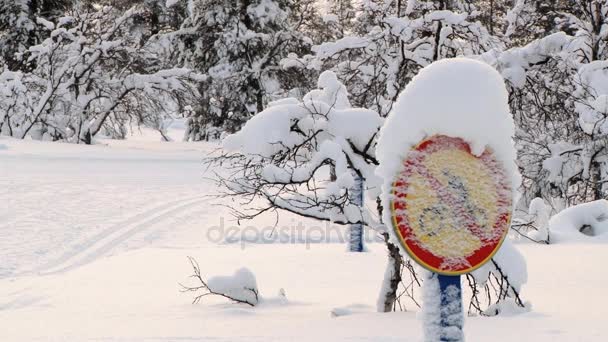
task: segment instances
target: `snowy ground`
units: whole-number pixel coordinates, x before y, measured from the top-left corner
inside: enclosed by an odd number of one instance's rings
[[[341,232],[335,230],[329,242],[308,244],[285,229],[283,243],[265,244],[218,243],[216,227],[224,216],[225,228],[233,224],[223,208],[210,205],[214,201],[204,196],[214,191],[212,185],[204,180],[200,160],[215,145],[187,143],[160,143],[157,136],[121,141],[102,141],[94,147],[0,139],[0,341],[42,340],[59,341],[105,340],[110,341],[286,341],[420,341],[422,336],[416,311],[386,314],[374,313],[376,297],[385,266],[385,254],[381,244],[372,244],[368,253],[348,254],[339,240]],[[524,298],[532,302],[532,312],[515,316],[492,318],[467,318],[466,334],[468,341],[607,341],[604,325],[608,312],[608,298],[605,294],[608,273],[603,270],[608,251],[604,244],[570,244],[546,246],[518,244],[528,263],[529,280],[523,291]],[[262,296],[268,299],[259,308],[249,308],[211,299],[191,306],[191,294],[180,293],[178,282],[187,282],[191,271],[186,256],[195,257],[207,275],[228,275],[245,265],[255,272]],[[274,222],[273,216],[252,223],[251,235]],[[279,225],[292,226],[301,221],[285,215]],[[341,308],[352,315],[332,317],[331,310]],[[280,287],[286,291],[287,302],[276,299]],[[302,220],[303,226],[310,232],[315,223]]]

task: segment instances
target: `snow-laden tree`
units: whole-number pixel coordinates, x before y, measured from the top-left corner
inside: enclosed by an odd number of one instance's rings
[[[536,197],[544,197],[549,203],[555,190],[548,178],[544,162],[551,154],[551,146],[566,136],[573,136],[578,130],[575,116],[573,115],[571,94],[574,88],[571,77],[572,67],[568,60],[568,54],[565,50],[570,40],[568,36],[562,33],[558,33],[533,42],[523,47],[510,49],[505,51],[493,50],[480,57],[498,69],[504,77],[509,93],[509,102],[516,126],[515,139],[518,152],[518,164],[523,178],[522,187],[522,200],[518,209],[526,211],[531,200]]]
[[[566,28],[559,26],[564,13],[571,13],[578,10],[579,6],[585,6],[594,1],[582,0],[556,0],[548,1],[526,0],[514,0],[511,8],[508,12],[506,17],[507,21],[506,35],[510,38],[513,46],[523,46],[535,40],[541,39],[559,31]]]
[[[486,28],[491,35],[495,35],[501,37],[505,35],[508,25],[507,15],[512,6],[513,0],[469,0],[462,3],[466,12],[471,13],[478,11],[477,18]]]
[[[522,202],[519,209],[526,210],[532,198],[541,197],[551,204],[553,213],[575,204],[606,197],[605,182],[608,178],[605,147],[608,142],[604,123],[607,116],[606,99],[608,74],[606,65],[608,25],[607,18],[608,4],[601,1],[572,1],[560,8],[556,2],[550,11],[555,21],[552,30],[563,31],[535,40],[524,46],[502,51],[492,51],[482,57],[498,68],[506,79],[510,90],[510,103],[517,125],[516,137],[519,153],[518,161],[524,177]],[[524,1],[518,1],[513,11],[526,11],[530,16],[546,15],[547,9],[539,14],[534,12],[535,7]],[[519,25],[519,21],[513,21],[513,25]]]
[[[0,102],[0,112],[2,119],[1,133],[21,138],[28,136],[38,139],[91,143],[94,136],[99,133],[121,138],[126,134],[126,122],[132,122],[154,126],[158,125],[158,116],[170,109],[181,99],[194,94],[190,82],[198,77],[186,69],[154,70],[155,66],[145,65],[154,59],[154,54],[130,35],[130,24],[139,9],[133,8],[121,14],[112,7],[103,7],[98,9],[78,8],[53,22],[38,17],[37,22],[50,36],[39,44],[29,48],[23,57],[36,66],[31,72],[23,73],[4,72],[0,77],[10,82],[0,82],[0,95],[8,100]]]
[[[354,234],[362,235],[360,223],[373,226],[372,216],[365,210],[361,201],[363,183],[375,179],[373,172],[375,163],[374,150],[376,134],[382,123],[380,116],[374,111],[358,108],[351,108],[345,87],[337,79],[333,72],[327,71],[319,77],[319,89],[309,92],[301,102],[291,97],[271,103],[268,108],[251,119],[239,132],[224,139],[223,146],[226,153],[219,160],[227,158],[232,161],[227,167],[241,172],[238,177],[220,178],[220,184],[231,194],[245,195],[246,202],[258,196],[266,200],[264,208],[244,206],[244,211],[238,213],[239,219],[252,218],[261,213],[282,209],[304,216],[350,225],[356,230]],[[330,176],[330,166],[335,170],[335,177]]]
[[[608,189],[605,185],[608,180],[608,131],[608,64],[608,3],[604,1],[576,1],[575,13],[565,14],[561,25],[575,32],[570,48],[572,62],[577,68],[571,77],[576,88],[572,95],[575,115],[581,132],[565,141],[571,145],[567,148],[569,154],[573,154],[566,163],[560,160],[562,169],[566,168],[575,169],[581,173],[574,175],[580,188],[577,192],[578,198],[568,204],[579,203],[583,201],[604,199],[607,195]],[[560,177],[564,172],[556,172],[552,168],[551,177]],[[571,166],[564,165],[572,162],[576,164]]]
[[[324,23],[325,23],[328,35],[326,38],[339,39],[349,34],[349,32],[353,30],[354,20],[357,12],[352,0],[325,0],[324,9],[324,13],[322,17]]]
[[[0,72],[5,64],[9,70],[23,70],[32,67],[19,56],[30,47],[38,43],[47,36],[47,32],[38,30],[36,23],[36,18],[39,17],[48,20],[54,20],[62,15],[63,11],[67,9],[72,5],[72,1],[68,0],[40,0],[36,1],[28,0],[0,0]]]
[[[251,116],[262,111],[268,102],[286,96],[292,88],[300,88],[300,92],[296,95],[301,96],[311,86],[302,73],[283,69],[280,62],[291,53],[301,55],[307,53],[313,42],[309,36],[313,18],[318,17],[313,0],[297,2],[286,0],[248,0],[233,2],[218,0],[193,0],[190,6],[190,14],[180,30],[172,34],[171,38],[176,45],[178,63],[210,76],[208,81],[200,85],[201,98],[195,111],[205,126],[220,127],[227,132],[235,132]]]
[[[398,1],[364,0],[355,22],[353,32],[341,39],[314,47],[315,57],[312,67],[322,66],[334,70],[347,86],[354,105],[377,110],[383,117],[389,112],[398,94],[417,72],[421,68],[443,58],[480,54],[500,44],[477,19],[478,12],[473,5],[465,5],[465,1]]]
[[[189,0],[80,0],[80,2],[90,5],[102,5],[111,6],[121,11],[125,11],[134,6],[140,6],[141,10],[135,17],[135,25],[139,27],[143,34],[149,36],[164,32],[178,30],[187,15],[187,9]]]
[[[376,137],[383,120],[377,113],[371,110],[351,107],[346,90],[332,71],[326,71],[319,76],[318,87],[304,96],[303,100],[289,98],[270,103],[269,107],[249,120],[239,132],[225,138],[223,142],[224,153],[206,160],[209,166],[220,165],[229,170],[228,174],[215,176],[224,196],[236,197],[239,204],[232,209],[238,220],[250,219],[265,213],[283,210],[302,216],[350,226],[350,238],[359,237],[352,234],[361,234],[361,225],[382,231],[377,219],[379,213],[374,208],[381,209],[372,203],[377,189],[370,189],[372,204],[364,205],[360,201],[363,188],[372,188],[379,183],[374,173],[377,162],[375,156]],[[391,302],[386,305],[392,309],[397,297],[396,287],[399,283],[402,265],[397,248],[389,243],[392,250],[389,274],[395,281],[382,293],[383,299],[389,297]]]
[[[0,3],[0,72],[5,64],[8,69],[14,70],[22,67],[20,62],[16,54],[24,52],[31,45],[35,43],[35,24],[32,18],[28,1],[24,0],[11,1],[7,0],[2,0]]]
[[[383,120],[377,112],[367,109],[350,107],[347,91],[332,71],[326,71],[320,75],[317,89],[311,91],[301,100],[289,98],[273,102],[269,107],[249,120],[240,131],[225,138],[222,152],[205,160],[210,169],[220,166],[229,172],[216,173],[215,177],[222,195],[235,199],[233,214],[239,220],[251,219],[263,214],[284,210],[305,217],[356,227],[361,224],[377,233],[385,241],[389,257],[378,301],[378,311],[392,311],[402,307],[400,302],[408,298],[417,304],[414,294],[422,282],[411,260],[400,255],[399,248],[389,240],[386,228],[380,219],[384,210],[379,201],[379,178],[374,174],[378,163],[376,156],[376,139]],[[482,296],[488,296],[488,304],[514,299],[520,307],[524,305],[519,298],[520,281],[525,282],[525,274],[509,283],[511,273],[521,271],[516,268],[519,263],[507,263],[496,258],[495,262],[481,270],[469,281],[475,295],[472,299],[471,313],[496,314],[496,310],[485,311]],[[363,207],[352,195],[356,192],[357,178],[362,180],[367,194]],[[508,260],[513,251],[509,250],[504,255]],[[331,173],[332,166],[335,170],[335,178]],[[405,285],[399,290],[400,283]]]

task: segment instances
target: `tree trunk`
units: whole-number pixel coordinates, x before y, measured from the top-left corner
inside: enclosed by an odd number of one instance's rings
[[[88,128],[85,133],[82,136],[82,142],[83,142],[87,145],[91,145],[92,143],[92,135],[90,130]]]
[[[384,232],[385,236],[386,244],[388,251],[388,260],[384,279],[378,301],[377,308],[378,312],[390,312],[395,310],[398,286],[402,279],[401,276],[401,271],[403,260],[399,252],[399,247],[388,241],[388,234]]]
[[[600,165],[597,161],[590,162],[590,170],[591,184],[593,191],[593,200],[599,200],[604,198],[603,191],[603,184],[601,178],[601,172]]]

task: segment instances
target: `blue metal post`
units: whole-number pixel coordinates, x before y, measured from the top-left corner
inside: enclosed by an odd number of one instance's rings
[[[461,281],[460,276],[455,276],[437,275],[438,279],[441,296],[440,321],[441,328],[440,337],[440,341],[451,342],[460,342],[464,341],[463,327],[464,319],[462,303],[462,298]]]
[[[362,252],[364,248],[363,245],[364,232],[363,231],[364,228],[362,223],[358,223],[356,224],[352,224],[349,228],[349,251],[354,252]],[[354,185],[351,190],[351,199],[352,203],[363,209],[364,195],[364,182],[363,178],[353,171]]]

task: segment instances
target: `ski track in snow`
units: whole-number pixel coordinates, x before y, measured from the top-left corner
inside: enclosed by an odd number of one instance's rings
[[[23,273],[26,274],[37,274],[44,275],[64,272],[74,268],[91,262],[100,257],[104,256],[114,248],[134,235],[143,231],[159,223],[164,219],[171,217],[207,200],[196,196],[169,202],[152,208],[126,219],[99,233],[88,241],[57,259],[31,271]]]
[[[142,136],[142,141],[110,141],[100,145],[80,146],[0,138],[7,148],[0,153],[0,258],[0,279],[14,279],[20,276],[60,273],[84,265],[102,257],[148,246],[165,247],[185,246],[180,241],[190,244],[202,242],[201,228],[208,212],[208,185],[202,178],[201,159],[204,154],[217,147],[213,144],[163,143],[152,137]]]

